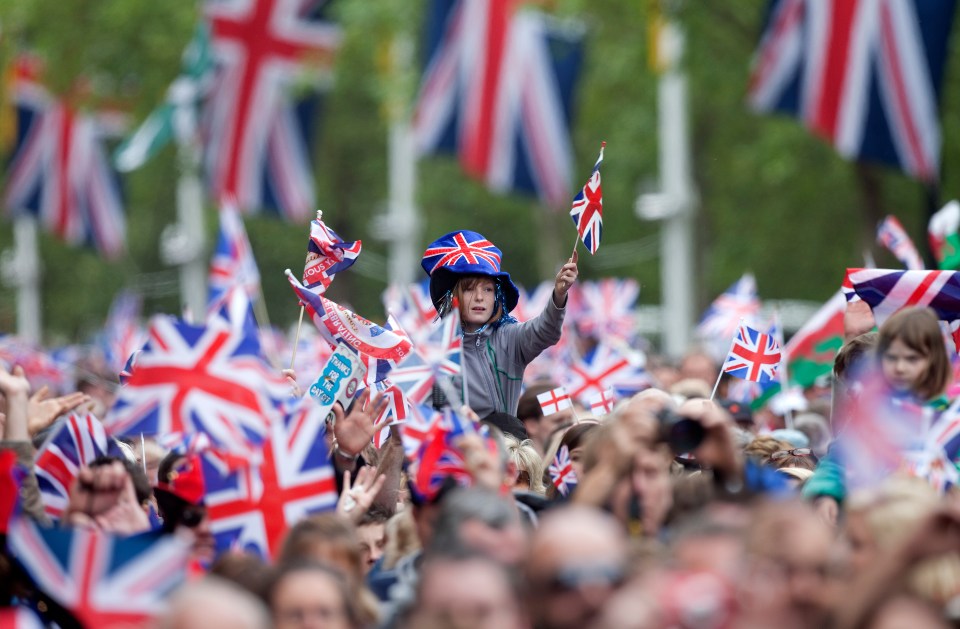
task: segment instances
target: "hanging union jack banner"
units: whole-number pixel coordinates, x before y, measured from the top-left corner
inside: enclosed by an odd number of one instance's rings
[[[68,611],[84,627],[129,627],[149,625],[152,618],[165,611],[167,596],[185,580],[190,544],[180,536],[157,533],[146,533],[129,537],[119,537],[90,528],[42,528],[29,518],[16,516],[11,520],[8,542],[9,549],[40,589]]]
[[[205,13],[211,24],[211,44],[218,63],[218,72],[203,114],[206,137],[205,166],[215,199],[219,202],[232,195],[244,213],[262,207],[275,207],[289,220],[300,221],[309,217],[315,206],[315,190],[306,137],[312,112],[294,106],[288,92],[312,65],[330,66],[341,39],[340,28],[318,15],[316,10],[308,11],[307,2],[295,0],[221,0],[207,2]]]
[[[723,367],[723,371],[741,379],[763,383],[775,381],[781,355],[780,348],[775,338],[769,334],[762,333],[743,324],[738,331]]]
[[[21,57],[14,64],[12,89],[17,118],[16,146],[9,166],[3,203],[14,215],[26,213],[36,215],[44,228],[71,245],[91,245],[108,258],[118,258],[125,250],[125,220],[118,182],[101,144],[102,129],[94,115],[74,110],[67,101],[55,98],[39,82],[40,62],[33,57]]]
[[[937,105],[955,6],[955,0],[771,0],[749,87],[749,102],[756,111],[767,112],[777,111],[799,117],[804,125],[833,144],[842,157],[882,162],[898,167],[917,179],[932,181],[938,179],[941,139]]]
[[[108,437],[101,422],[91,414],[80,415],[72,414],[59,424],[56,430],[34,455],[34,467],[45,513],[52,518],[61,518],[67,506],[71,485],[80,468],[89,464],[99,457],[104,456],[124,457],[122,453],[112,438]]]
[[[336,482],[324,439],[325,425],[321,407],[310,399],[303,398],[286,412],[283,421],[273,424],[270,438],[263,448],[263,465],[251,466],[225,475],[204,458],[203,469],[206,492],[205,499],[217,548],[220,552],[236,548],[255,552],[266,559],[273,559],[288,528],[307,515],[333,509],[337,501]]]
[[[288,386],[263,359],[257,338],[213,321],[206,327],[195,326],[159,315],[150,324],[148,345],[140,355],[126,385],[119,390],[118,397],[105,422],[108,433],[115,435],[161,435],[171,433],[206,433],[217,448],[234,453],[255,453],[267,436],[269,426],[277,415],[277,401],[287,394]]]
[[[582,189],[573,200],[570,215],[577,229],[580,238],[591,254],[595,254],[600,245],[602,232],[602,192],[600,168],[606,143],[602,142],[600,153],[590,177]]]
[[[572,153],[570,135],[570,103],[581,60],[580,36],[552,28],[543,14],[531,10],[515,11],[516,0],[434,0],[428,12],[428,61],[423,76],[413,122],[415,139],[420,153],[454,152],[468,175],[481,180],[495,191],[519,190],[535,194],[551,207],[560,208],[569,202],[572,176]]]

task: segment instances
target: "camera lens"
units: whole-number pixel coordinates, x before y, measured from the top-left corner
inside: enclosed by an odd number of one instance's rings
[[[667,442],[672,451],[676,454],[682,454],[690,452],[695,449],[702,443],[704,436],[704,430],[702,426],[698,421],[684,417],[677,417],[668,428],[667,437]]]

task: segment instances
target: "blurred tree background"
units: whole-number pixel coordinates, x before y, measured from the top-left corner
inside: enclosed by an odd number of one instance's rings
[[[919,245],[925,240],[927,200],[922,186],[890,169],[849,164],[791,119],[753,115],[744,104],[750,62],[760,30],[763,8],[757,0],[698,0],[680,3],[677,16],[686,33],[694,175],[700,198],[698,225],[699,308],[748,270],[756,274],[761,298],[823,301],[837,289],[845,266],[860,266],[878,214],[895,213]],[[650,3],[645,0],[560,0],[540,2],[562,18],[579,17],[587,26],[586,54],[574,107],[575,185],[580,186],[591,170],[601,139],[608,142],[604,165],[604,244],[594,259],[581,249],[582,277],[631,276],[641,282],[641,304],[658,304],[660,285],[656,245],[659,224],[638,220],[633,208],[637,193],[653,188],[657,179],[657,77],[648,64]],[[379,297],[386,283],[386,243],[372,237],[371,223],[387,206],[387,108],[411,101],[419,77],[417,64],[390,73],[385,60],[393,38],[405,34],[418,43],[426,0],[336,0],[345,35],[332,90],[326,95],[313,144],[318,196],[325,220],[347,239],[364,239],[363,264],[337,277],[330,294],[372,320],[384,319]],[[135,126],[163,98],[200,14],[193,2],[142,2],[135,0],[0,0],[0,60],[7,64],[15,52],[28,48],[48,62],[47,82],[58,92],[68,91],[80,75],[90,79],[89,107],[121,106]],[[44,233],[41,237],[45,337],[51,343],[81,339],[101,326],[113,295],[125,285],[143,292],[146,313],[180,311],[176,271],[159,260],[159,233],[175,219],[176,159],[172,145],[143,168],[123,177],[128,224],[128,256],[115,263],[103,263],[94,251],[68,248]],[[463,177],[453,157],[430,157],[419,162],[417,196],[422,219],[421,245],[454,228],[479,230],[504,250],[504,266],[519,284],[530,286],[547,277],[568,253],[574,234],[565,211],[549,211],[528,197],[491,195],[482,185]],[[299,312],[282,270],[303,265],[308,227],[253,216],[245,221],[259,266],[272,323],[289,326]],[[941,201],[951,198],[959,185],[960,67],[950,58],[942,94],[944,153]],[[0,332],[15,328],[15,292],[5,287],[0,288]],[[7,221],[0,226],[0,250],[12,246],[12,231]],[[8,106],[0,122],[7,155],[11,144]],[[216,209],[207,207],[208,247],[216,234]],[[894,258],[876,251],[879,266],[896,265]]]

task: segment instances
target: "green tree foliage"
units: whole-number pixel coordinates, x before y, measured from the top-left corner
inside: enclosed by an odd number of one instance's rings
[[[670,4],[686,33],[694,169],[701,203],[698,222],[698,295],[703,305],[747,269],[756,273],[762,297],[823,300],[837,287],[844,267],[861,264],[864,239],[879,211],[896,213],[919,244],[925,231],[926,201],[922,186],[889,169],[856,167],[789,119],[752,114],[743,98],[763,10],[755,0],[699,0]],[[371,237],[371,221],[385,210],[387,195],[387,133],[391,115],[408,110],[418,81],[419,51],[410,61],[390,66],[391,45],[405,38],[418,46],[425,0],[337,0],[346,35],[333,86],[324,101],[315,144],[318,197],[327,221],[346,238],[363,238],[365,266],[338,276],[330,295],[353,305],[362,315],[383,320],[379,297],[384,287],[386,244]],[[574,109],[575,187],[588,176],[602,139],[608,143],[603,170],[605,211],[604,243],[594,260],[580,248],[584,278],[615,275],[636,277],[642,285],[641,302],[659,303],[659,263],[648,252],[660,226],[636,219],[633,208],[637,193],[654,187],[657,176],[657,77],[648,64],[650,3],[633,0],[560,0],[544,3],[561,18],[580,17],[587,28],[586,56]],[[18,50],[35,50],[48,61],[48,83],[61,94],[72,90],[78,76],[88,77],[90,88],[84,107],[122,106],[136,125],[162,98],[200,13],[197,5],[188,2],[148,3],[129,0],[0,0],[0,60],[7,61]],[[81,338],[101,325],[114,292],[127,285],[145,292],[148,312],[178,312],[177,271],[163,266],[159,254],[158,234],[175,219],[176,159],[172,147],[142,169],[125,176],[129,255],[118,263],[103,263],[93,252],[70,249],[46,235],[41,238],[45,327],[49,341]],[[420,246],[448,230],[469,227],[483,232],[504,250],[504,267],[524,286],[548,277],[570,250],[575,235],[565,209],[548,210],[529,197],[495,195],[462,175],[452,157],[424,158],[418,170],[418,201],[423,221]],[[295,320],[298,308],[281,272],[302,264],[308,227],[257,216],[246,221],[260,269],[272,321],[286,325]],[[950,198],[959,178],[951,168],[958,163],[958,74],[949,61],[944,92],[944,199]],[[0,330],[13,330],[15,293],[4,287],[0,291]],[[207,208],[208,247],[217,230],[215,207]],[[12,245],[9,223],[0,227],[0,248]],[[865,182],[876,187],[878,202],[871,206],[865,199]],[[896,264],[889,256],[877,254],[879,264]]]

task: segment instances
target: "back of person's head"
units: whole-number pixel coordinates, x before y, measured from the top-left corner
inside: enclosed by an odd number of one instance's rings
[[[343,568],[349,579],[357,579],[362,572],[363,566],[356,530],[350,521],[334,513],[325,513],[310,516],[299,521],[289,530],[282,544],[278,558],[279,565],[308,559],[332,564]]]
[[[805,434],[809,441],[809,446],[813,452],[818,457],[822,457],[826,454],[831,438],[829,425],[822,414],[810,412],[798,414],[794,419],[794,427]]]
[[[481,420],[482,424],[495,427],[502,432],[505,436],[509,435],[521,441],[530,438],[522,422],[516,417],[507,413],[499,412],[495,412],[488,415]]]
[[[543,417],[543,413],[541,405],[537,398],[538,395],[551,391],[557,387],[555,383],[548,383],[533,384],[527,387],[518,400],[517,417],[522,421],[537,420]]]
[[[210,569],[210,575],[218,577],[236,585],[266,602],[266,592],[272,577],[271,567],[259,556],[250,552],[238,551],[230,551],[222,554],[215,560]]]
[[[876,350],[880,335],[876,332],[869,332],[855,337],[842,345],[834,360],[833,372],[835,377],[842,383],[846,384],[848,375],[856,372],[863,366],[873,362],[872,358]]]
[[[758,435],[744,448],[744,454],[755,459],[759,463],[766,465],[770,465],[772,456],[775,452],[790,450],[793,446],[786,442],[781,441],[769,435]]]
[[[325,622],[321,626],[347,627],[355,629],[365,626],[363,609],[351,589],[347,579],[336,569],[323,563],[306,559],[280,564],[267,587],[266,596],[273,618],[275,629],[298,629],[304,626],[304,616],[323,618]]]
[[[519,440],[511,435],[505,435],[505,440],[508,456],[513,462],[518,474],[517,485],[527,487],[531,492],[543,494],[546,489],[543,481],[544,465],[543,460],[529,439]]]
[[[260,599],[235,584],[216,577],[208,576],[199,581],[191,582],[180,587],[169,600],[165,612],[156,625],[160,629],[209,629],[213,627],[228,629],[269,629],[272,625],[267,609]]]
[[[937,315],[932,309],[924,307],[912,307],[903,309],[895,313],[880,326],[877,347],[877,359],[882,364],[883,358],[894,342],[899,341],[928,361],[926,371],[913,386],[913,393],[924,399],[931,399],[943,394],[952,376],[951,366]]]
[[[481,553],[507,564],[518,562],[522,557],[526,539],[518,511],[510,498],[488,489],[477,487],[455,489],[444,497],[435,525],[434,535],[427,550],[432,553],[449,554],[467,551]]]
[[[383,570],[389,570],[396,566],[397,562],[404,557],[418,551],[421,547],[415,523],[411,514],[411,510],[409,508],[397,513],[389,519],[386,525],[386,531],[387,543],[384,551]]]

